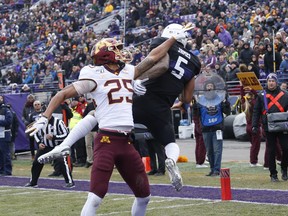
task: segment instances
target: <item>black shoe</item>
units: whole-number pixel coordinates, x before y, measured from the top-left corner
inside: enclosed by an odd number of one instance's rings
[[[282,175],[282,179],[283,181],[287,181],[288,180],[287,171],[286,169],[286,171],[282,170],[281,171]]]
[[[73,166],[76,167],[84,167],[85,165],[85,163],[74,163]]]
[[[86,162],[85,166],[83,167],[88,168],[93,165],[91,164],[93,163]]]
[[[26,184],[25,183],[24,187],[28,187],[37,188],[39,186],[37,184],[33,184],[30,182]]]
[[[146,174],[149,175],[155,175],[157,172],[158,171],[152,170]]]
[[[59,173],[54,172],[48,175],[50,177],[59,177],[63,175],[60,173]]]
[[[220,175],[220,173],[218,172],[213,172],[211,175],[211,177],[216,177]]]
[[[163,172],[158,172],[153,175],[155,176],[164,176],[166,174]]]
[[[205,176],[211,176],[213,173],[213,171],[211,171]]]
[[[271,175],[271,182],[279,182],[279,180],[277,174],[273,174],[275,175]]]
[[[68,189],[73,188],[75,187],[75,184],[73,183],[68,183],[63,187],[66,188],[70,188]]]

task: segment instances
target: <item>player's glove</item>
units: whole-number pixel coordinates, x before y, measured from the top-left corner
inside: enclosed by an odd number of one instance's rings
[[[48,123],[48,118],[42,115],[36,122],[34,122],[27,126],[27,130],[26,128],[25,133],[29,134],[31,136],[35,135],[38,131],[46,127]]]
[[[189,34],[186,32],[194,28],[195,26],[194,24],[190,23],[189,23],[184,27],[182,28],[184,29],[179,30],[176,32],[175,32],[176,34],[172,36],[178,41],[182,41],[180,40],[183,39],[188,38]]]
[[[142,80],[135,80],[133,83],[133,89],[135,94],[140,95],[144,95],[146,92],[146,88],[143,84],[144,82],[148,80],[148,78],[146,78]]]

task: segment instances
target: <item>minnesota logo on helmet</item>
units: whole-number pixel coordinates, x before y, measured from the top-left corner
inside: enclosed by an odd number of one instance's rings
[[[123,43],[113,38],[105,38],[96,43],[93,47],[91,51],[91,56],[94,61],[95,66],[96,65],[102,65],[112,63],[118,63],[118,61],[125,63],[128,63],[132,61],[132,55],[128,50],[124,49],[123,48]]]

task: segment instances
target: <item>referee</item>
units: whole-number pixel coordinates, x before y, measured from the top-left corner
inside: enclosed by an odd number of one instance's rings
[[[63,140],[68,136],[69,130],[63,121],[52,116],[51,117],[46,127],[39,131],[34,135],[35,140],[39,147],[32,165],[31,171],[32,175],[31,181],[24,186],[27,187],[38,187],[37,183],[44,165],[45,164],[40,164],[37,160],[40,156],[52,150],[56,146],[62,143]],[[66,156],[57,159],[61,165],[61,172],[64,178],[66,183],[65,188],[71,188],[76,187],[72,178],[71,171],[69,168],[67,158]]]

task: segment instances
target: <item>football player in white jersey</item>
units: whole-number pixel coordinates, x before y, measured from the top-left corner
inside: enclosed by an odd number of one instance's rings
[[[147,57],[139,64],[135,67],[124,62],[127,62],[128,51],[122,49],[124,45],[112,38],[103,39],[93,46],[91,53],[95,66],[85,66],[80,72],[79,80],[66,87],[56,94],[51,101],[40,119],[36,122],[26,132],[32,135],[45,126],[54,109],[64,100],[81,94],[90,93],[92,94],[96,107],[95,115],[89,115],[85,120],[86,122],[79,127],[73,128],[70,134],[74,134],[70,139],[77,137],[82,137],[88,133],[98,122],[99,126],[99,133],[95,139],[94,152],[94,160],[91,175],[90,191],[86,202],[80,215],[85,216],[95,215],[96,211],[105,195],[107,193],[109,181],[115,165],[121,175],[133,192],[136,197],[132,206],[131,212],[133,216],[138,216],[145,215],[147,206],[150,199],[150,191],[148,179],[140,156],[131,143],[130,135],[134,126],[132,112],[133,80],[144,74],[148,78],[153,78],[159,76],[167,70],[168,66],[168,57],[167,52],[169,49],[180,36],[175,35],[163,43],[163,44],[151,51]],[[69,151],[69,147],[74,144],[66,140],[65,145],[60,145],[57,151],[64,155]],[[141,83],[135,81],[134,88],[141,88]],[[45,155],[38,161],[45,162]]]

